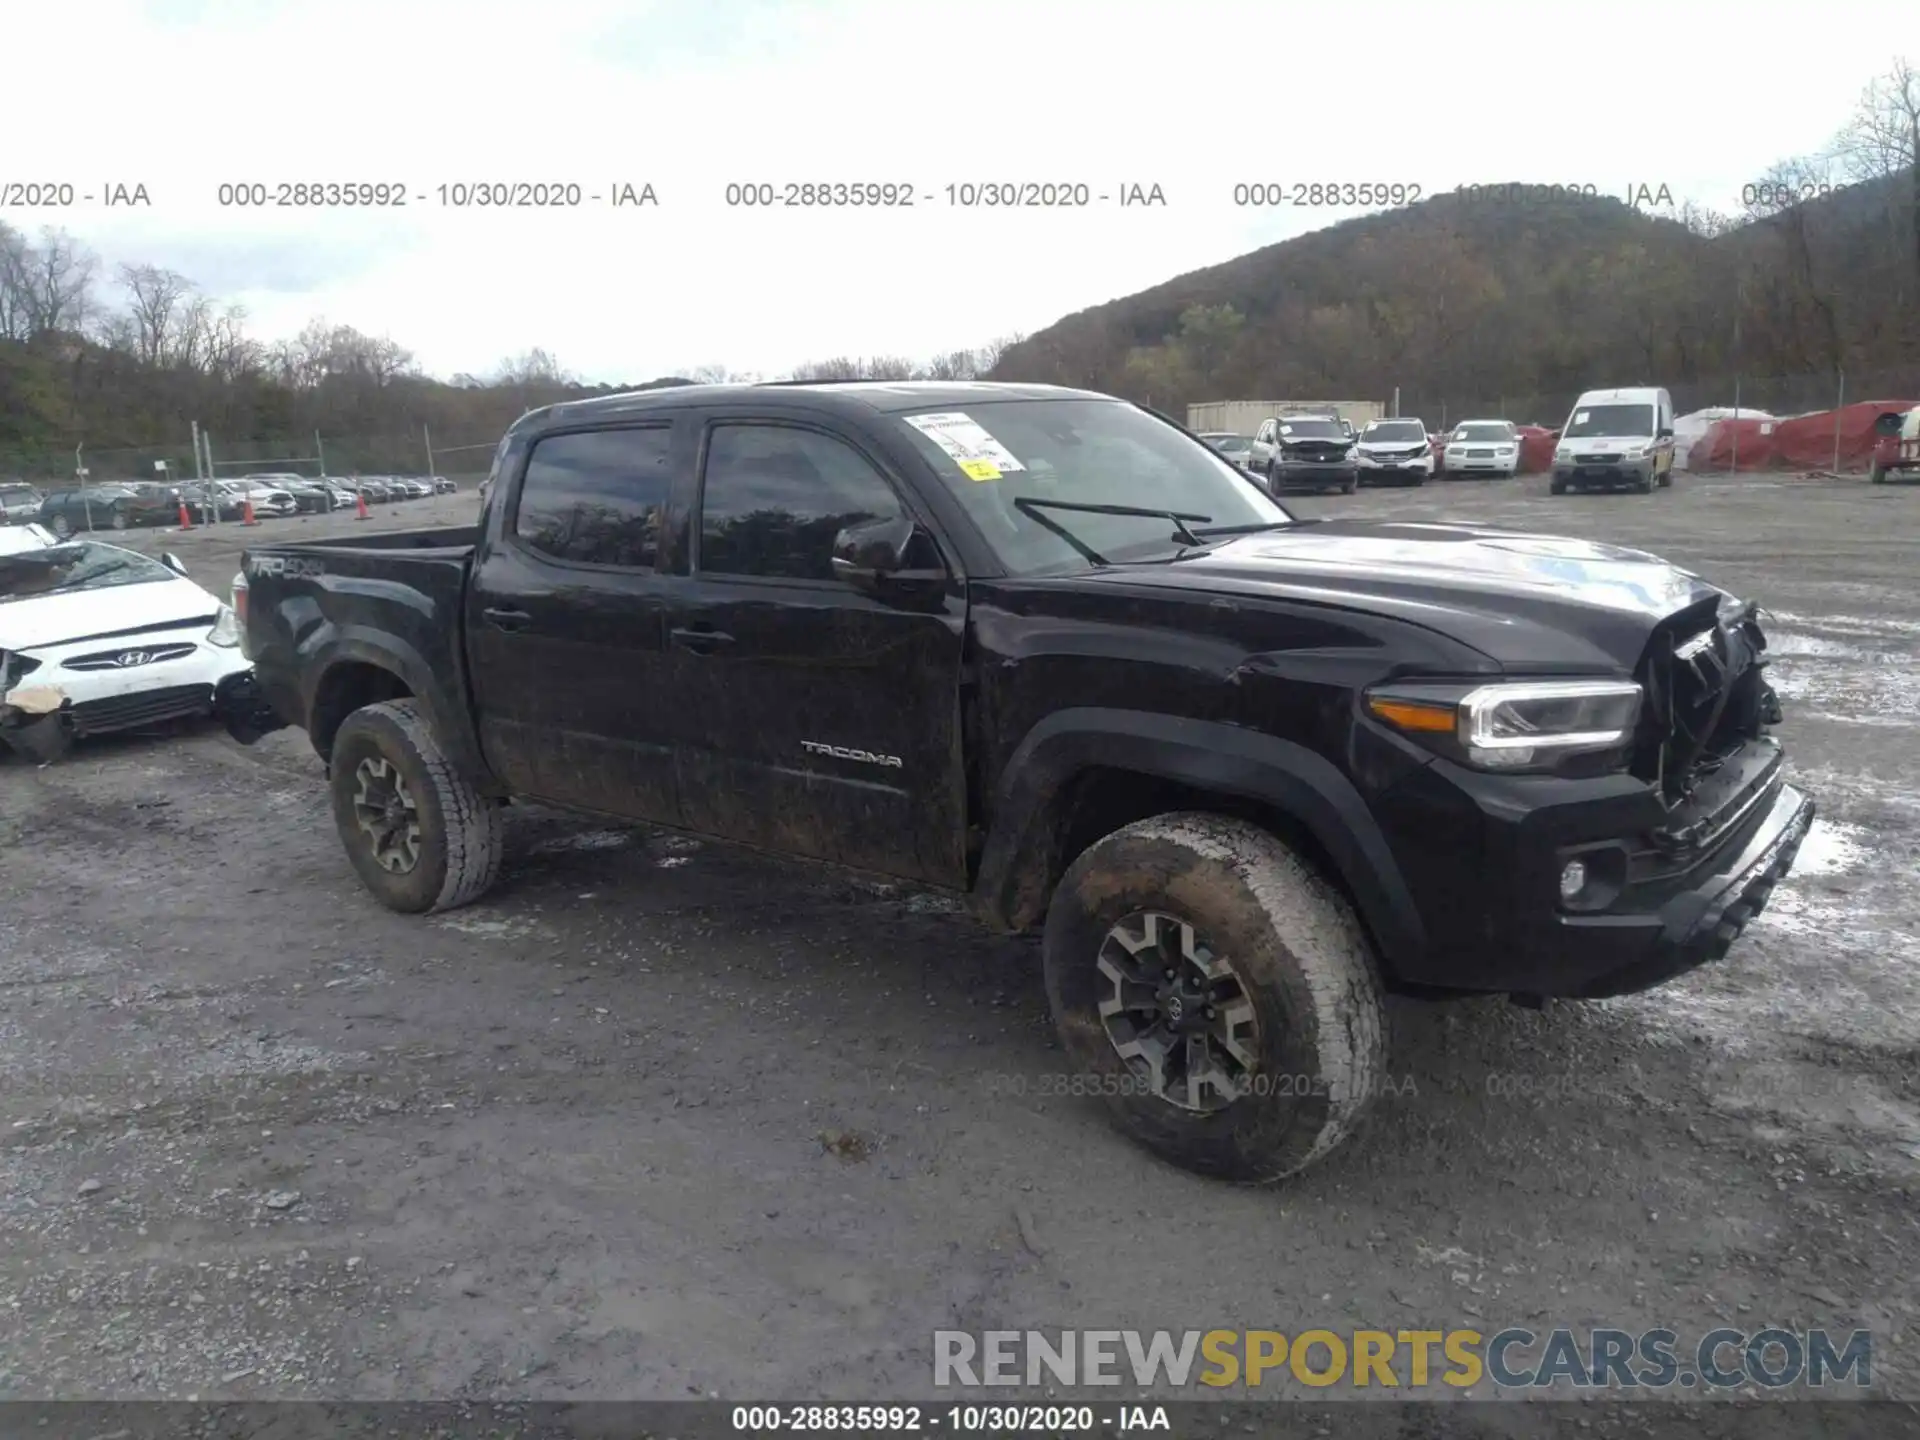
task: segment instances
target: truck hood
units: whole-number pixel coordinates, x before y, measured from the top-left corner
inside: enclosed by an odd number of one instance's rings
[[[220,602],[194,582],[179,578],[115,585],[0,603],[0,650],[29,651],[38,647],[136,631],[156,630],[219,613]]]
[[[1204,592],[1299,600],[1389,613],[1454,637],[1507,665],[1556,670],[1636,666],[1657,623],[1725,593],[1693,574],[1645,552],[1570,538],[1453,524],[1334,521],[1237,539],[1197,556],[1164,564],[1118,566],[1095,574],[1117,583],[1190,588]]]

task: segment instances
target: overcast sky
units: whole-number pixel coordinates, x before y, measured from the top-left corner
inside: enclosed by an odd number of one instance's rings
[[[110,259],[161,263],[248,307],[256,334],[277,339],[317,315],[404,343],[430,372],[480,371],[535,345],[590,380],[637,380],[711,363],[770,373],[837,354],[925,356],[1023,330],[1353,213],[1309,208],[1237,209],[1236,182],[1385,182],[1435,189],[1509,179],[1589,185],[1616,195],[1643,184],[1726,208],[1768,163],[1826,142],[1867,82],[1894,58],[1883,38],[1910,33],[1911,3],[1828,3],[1810,17],[1707,2],[1595,6],[1106,0],[822,0],[255,0],[68,0],[8,7],[9,70],[2,180],[70,180],[85,194],[116,181],[147,186],[151,208],[4,212],[13,225],[64,224]],[[410,203],[386,213],[242,210],[218,205],[222,182],[401,181]],[[1165,207],[1062,211],[959,209],[946,204],[947,184],[996,180],[1086,183],[1094,196],[1159,185]],[[578,182],[584,196],[651,183],[658,207],[498,211],[441,207],[443,182]],[[909,182],[924,198],[910,210],[730,209],[729,182]]]

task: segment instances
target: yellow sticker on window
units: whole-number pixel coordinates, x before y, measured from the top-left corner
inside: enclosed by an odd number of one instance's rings
[[[991,461],[983,460],[965,460],[958,462],[963,472],[976,482],[996,480],[1002,477],[1003,471]]]

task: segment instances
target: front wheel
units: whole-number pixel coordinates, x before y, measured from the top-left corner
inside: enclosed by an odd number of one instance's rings
[[[74,528],[69,517],[63,513],[55,516],[51,523],[51,530],[57,538],[63,541],[70,539],[74,533]]]
[[[129,517],[123,509],[116,508],[112,511],[110,521],[111,528],[116,531],[124,531],[129,528],[131,522]]]
[[[1876,463],[1871,466],[1869,478],[1871,484],[1885,484],[1887,472],[1883,467]]]
[[[39,765],[51,764],[63,758],[74,746],[74,736],[61,715],[47,714],[27,721],[5,732],[6,742],[27,759]]]
[[[1377,971],[1362,930],[1346,900],[1275,837],[1252,824],[1208,814],[1181,812],[1134,823],[1097,842],[1070,865],[1051,902],[1044,937],[1045,980],[1055,1025],[1085,1093],[1100,1095],[1118,1129],[1158,1156],[1203,1175],[1243,1182],[1276,1182],[1315,1163],[1354,1130],[1382,1083],[1387,1055],[1385,1012]]]
[[[503,853],[504,819],[501,806],[478,792],[446,759],[414,700],[404,699],[368,706],[349,715],[336,734],[331,752],[330,786],[336,825],[350,860],[363,883],[387,907],[405,914],[454,909],[479,899],[497,879]]]

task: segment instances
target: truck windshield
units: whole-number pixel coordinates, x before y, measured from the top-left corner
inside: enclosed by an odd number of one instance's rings
[[[1015,575],[1087,570],[1089,549],[1113,564],[1167,556],[1184,545],[1166,511],[1208,517],[1190,522],[1195,532],[1283,523],[1292,518],[1214,450],[1142,410],[1118,400],[995,400],[959,410],[909,414],[897,420],[901,430],[958,498],[1002,563]],[[1158,512],[1145,514],[1099,513],[1020,504],[1021,500]],[[1073,542],[1057,532],[1062,525],[1071,530]],[[1035,515],[1041,513],[1056,523],[1052,529]]]
[[[1612,405],[1598,405],[1576,410],[1563,434],[1563,438],[1602,437],[1651,437],[1654,432],[1654,408],[1649,404],[1616,404]]]
[[[28,600],[52,594],[174,579],[174,571],[137,553],[91,542],[75,542],[0,557],[0,603]]]

